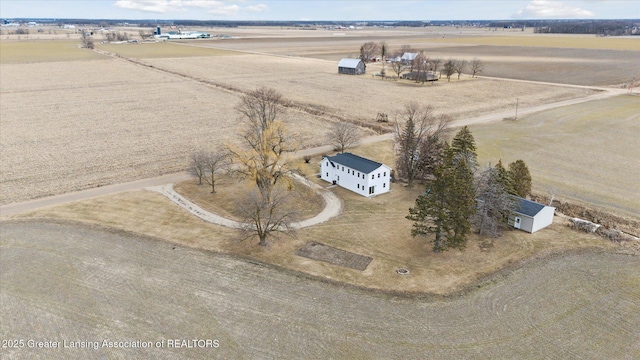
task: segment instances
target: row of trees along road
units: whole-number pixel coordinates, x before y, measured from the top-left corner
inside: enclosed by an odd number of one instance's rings
[[[515,205],[512,195],[527,197],[531,189],[531,176],[525,163],[521,159],[509,165],[509,171],[504,168],[500,160],[496,166],[478,169],[475,141],[469,129],[465,126],[455,136],[449,145],[442,137],[443,131],[436,137],[422,136],[422,142],[436,141],[440,143],[429,152],[423,153],[415,149],[423,149],[419,145],[411,147],[400,145],[398,160],[407,162],[401,158],[419,157],[424,155],[435,159],[435,167],[427,173],[419,173],[426,182],[426,191],[416,199],[414,207],[410,208],[406,218],[413,221],[411,232],[412,236],[433,234],[433,250],[438,252],[453,248],[463,249],[466,244],[466,237],[474,226],[480,235],[496,238],[506,226],[509,213]],[[398,138],[401,143],[410,137],[417,138],[418,132],[408,120],[402,132],[407,135]],[[413,151],[410,156],[402,152]],[[404,168],[404,175],[411,174]],[[412,182],[407,178],[409,187]]]

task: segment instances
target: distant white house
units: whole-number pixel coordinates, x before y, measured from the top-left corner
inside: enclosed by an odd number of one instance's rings
[[[533,233],[552,224],[555,210],[555,207],[547,206],[523,198],[514,196],[513,198],[516,202],[515,209],[509,219],[509,225],[521,230],[531,233]]]
[[[377,162],[349,153],[342,153],[334,156],[326,156],[322,159],[321,166],[321,179],[337,185],[366,197],[377,195],[388,192],[390,188],[390,173],[391,169],[387,166]]]
[[[338,72],[341,74],[347,74],[358,75],[366,73],[366,66],[361,59],[344,58],[339,61],[338,67]]]

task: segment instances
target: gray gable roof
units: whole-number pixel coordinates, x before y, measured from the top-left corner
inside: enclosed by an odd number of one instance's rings
[[[526,215],[532,217],[534,217],[546,206],[517,196],[513,196],[513,198],[516,202],[515,211],[521,214]]]
[[[357,68],[359,64],[361,61],[360,59],[344,58],[342,59],[341,59],[338,65],[338,67],[353,68]]]
[[[333,163],[338,164],[354,169],[363,173],[367,174],[379,168],[383,164],[349,153],[342,153],[331,157],[327,157],[329,161]]]

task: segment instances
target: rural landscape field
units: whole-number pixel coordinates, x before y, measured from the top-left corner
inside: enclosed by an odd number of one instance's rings
[[[241,358],[362,358],[566,358],[631,359],[640,357],[640,318],[636,309],[640,299],[640,143],[640,43],[638,38],[534,34],[531,30],[430,27],[418,28],[372,28],[353,30],[304,30],[282,27],[202,28],[226,37],[192,40],[101,43],[97,37],[94,49],[81,48],[78,34],[0,35],[0,162],[2,338],[138,339],[151,341],[172,336],[217,339],[221,346],[215,349],[158,349],[60,352],[66,357]],[[155,191],[139,188],[71,202],[55,199],[74,192],[169,176],[178,180],[173,189],[206,210],[237,220],[234,209],[245,188],[229,175],[223,175],[216,195],[186,176],[189,158],[196,150],[240,145],[242,128],[238,105],[244,95],[260,87],[271,87],[283,96],[282,121],[293,136],[298,154],[290,164],[323,189],[328,185],[316,177],[322,154],[335,154],[326,137],[335,123],[355,123],[364,140],[350,151],[395,168],[393,133],[404,121],[402,110],[408,102],[432,106],[435,113],[451,116],[453,127],[468,125],[475,138],[480,165],[525,160],[532,174],[534,195],[582,206],[589,211],[619,219],[628,240],[619,243],[568,228],[569,218],[558,213],[552,226],[534,235],[512,230],[493,242],[473,233],[466,249],[434,254],[428,242],[411,236],[411,222],[404,218],[425,185],[408,188],[404,182],[392,183],[390,193],[367,199],[338,187],[326,189],[340,199],[339,215],[261,247],[230,228],[200,220]],[[485,67],[476,77],[468,73],[425,83],[379,76],[383,63],[370,63],[364,76],[338,75],[337,64],[342,57],[357,57],[360,45],[368,41],[383,41],[392,52],[406,45],[439,59],[480,59]],[[296,251],[312,242],[372,258],[364,272],[298,256]],[[327,204],[309,189],[295,187],[298,215],[305,219],[317,215]],[[4,353],[9,358],[39,357],[45,353],[12,349]],[[378,113],[388,114],[389,123],[376,122]],[[40,207],[36,201],[49,198],[54,206]],[[25,204],[30,211],[14,214],[13,208]],[[400,267],[411,270],[408,276],[398,275]],[[311,162],[303,162],[301,154],[309,154]],[[136,35],[139,29],[118,29]]]

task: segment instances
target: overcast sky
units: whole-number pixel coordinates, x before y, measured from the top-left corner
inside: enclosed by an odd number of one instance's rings
[[[474,0],[434,0],[412,1],[382,0],[336,0],[324,1],[302,0],[275,1],[267,0],[231,0],[223,1],[201,0],[0,0],[0,18],[78,18],[101,19],[181,19],[204,20],[420,20],[495,20],[518,19],[590,19],[640,19],[640,0],[494,0],[490,1]]]

